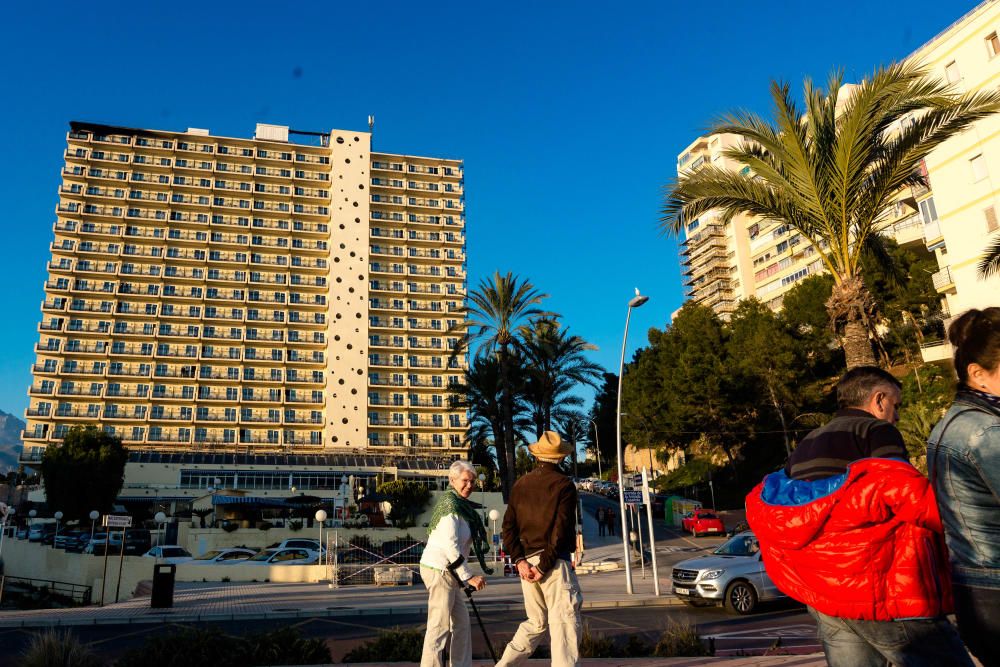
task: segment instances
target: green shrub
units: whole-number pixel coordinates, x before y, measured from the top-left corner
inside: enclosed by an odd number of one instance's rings
[[[579,650],[579,654],[581,658],[609,658],[616,657],[614,644],[612,640],[602,635],[594,635],[591,631],[590,627],[588,623],[583,623],[582,633]]]
[[[287,526],[291,531],[295,532],[301,530],[303,526],[303,521],[288,521]]]
[[[342,662],[346,663],[361,662],[420,662],[424,636],[423,630],[394,628],[389,630],[381,631],[376,639],[357,647],[345,655]]]
[[[230,533],[234,532],[239,528],[239,524],[235,522],[223,522],[222,528],[225,532]]]
[[[28,646],[22,655],[19,664],[25,667],[98,667],[104,664],[88,647],[84,645],[69,631],[47,631],[33,636]]]
[[[273,524],[267,521],[262,521],[258,523],[257,528],[263,531],[270,530],[273,526]]]
[[[254,634],[243,637],[226,635],[216,628],[200,629],[184,629],[162,636],[150,637],[142,647],[129,651],[116,663],[116,667],[189,667],[193,665],[210,665],[214,667],[249,667],[269,665],[326,664],[331,662],[331,657],[323,640],[302,638],[297,629],[286,627],[267,633]]]
[[[702,641],[695,628],[691,625],[671,622],[664,631],[654,650],[653,655],[660,657],[691,657],[712,655],[709,650]]]

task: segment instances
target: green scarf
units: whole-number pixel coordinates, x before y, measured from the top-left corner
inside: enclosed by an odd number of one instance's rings
[[[428,529],[428,533],[432,532],[443,517],[454,514],[466,521],[471,530],[473,547],[477,558],[484,572],[489,575],[494,571],[486,565],[486,555],[490,549],[490,544],[483,521],[470,502],[460,496],[452,489],[448,489],[439,499],[434,507]]]

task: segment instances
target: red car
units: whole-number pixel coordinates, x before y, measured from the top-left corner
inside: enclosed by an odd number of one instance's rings
[[[700,509],[689,513],[682,518],[682,530],[691,532],[694,538],[706,534],[725,534],[725,530],[723,522],[713,510]]]

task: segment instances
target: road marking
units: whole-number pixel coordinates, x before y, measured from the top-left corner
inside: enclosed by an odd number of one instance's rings
[[[788,638],[816,638],[816,627],[810,625],[802,624],[800,625],[776,626],[762,628],[758,628],[722,633],[716,633],[703,636],[715,639],[728,638],[757,639],[772,639],[777,637]],[[749,633],[758,633],[756,636]]]

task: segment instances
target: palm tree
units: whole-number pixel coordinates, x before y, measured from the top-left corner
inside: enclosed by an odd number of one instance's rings
[[[509,272],[505,276],[496,271],[493,276],[480,282],[479,287],[468,294],[469,305],[462,309],[468,318],[461,325],[466,331],[451,355],[453,359],[475,341],[479,341],[475,356],[480,357],[495,355],[499,364],[501,396],[503,443],[495,441],[499,458],[503,458],[507,466],[503,480],[503,495],[505,502],[515,479],[514,410],[514,398],[511,377],[511,351],[520,349],[522,335],[533,319],[553,315],[536,307],[549,295],[538,292],[529,281],[520,279]]]
[[[983,257],[977,267],[979,276],[984,279],[991,277],[1000,273],[1000,239],[998,239],[987,248]]]
[[[793,100],[787,84],[772,82],[773,122],[749,112],[739,112],[722,119],[711,130],[711,134],[735,134],[744,141],[724,153],[745,168],[740,173],[710,166],[682,176],[667,186],[661,222],[665,232],[676,234],[707,211],[718,210],[726,223],[739,213],[788,224],[810,244],[834,279],[834,289],[826,305],[833,321],[841,326],[848,368],[875,363],[868,334],[872,299],[861,275],[860,262],[863,252],[887,261],[881,234],[888,214],[903,188],[928,185],[919,170],[924,158],[941,143],[1000,109],[1000,92],[955,94],[949,85],[926,77],[920,68],[911,64],[895,64],[879,69],[857,86],[841,88],[842,76],[838,72],[830,77],[826,91],[805,80],[803,107]]]
[[[535,321],[525,332],[522,351],[526,375],[526,398],[532,407],[536,436],[540,437],[544,431],[551,430],[554,412],[582,405],[582,400],[568,393],[581,384],[596,388],[602,376],[603,368],[584,357],[584,352],[598,349],[578,336],[569,334],[568,329],[562,327],[556,318],[543,318]]]
[[[571,444],[573,448],[573,452],[571,462],[573,468],[572,473],[575,478],[577,475],[577,466],[578,450],[579,444],[585,441],[587,436],[587,426],[589,426],[589,421],[582,413],[573,411],[567,411],[561,415],[557,420],[556,428],[562,439]]]

